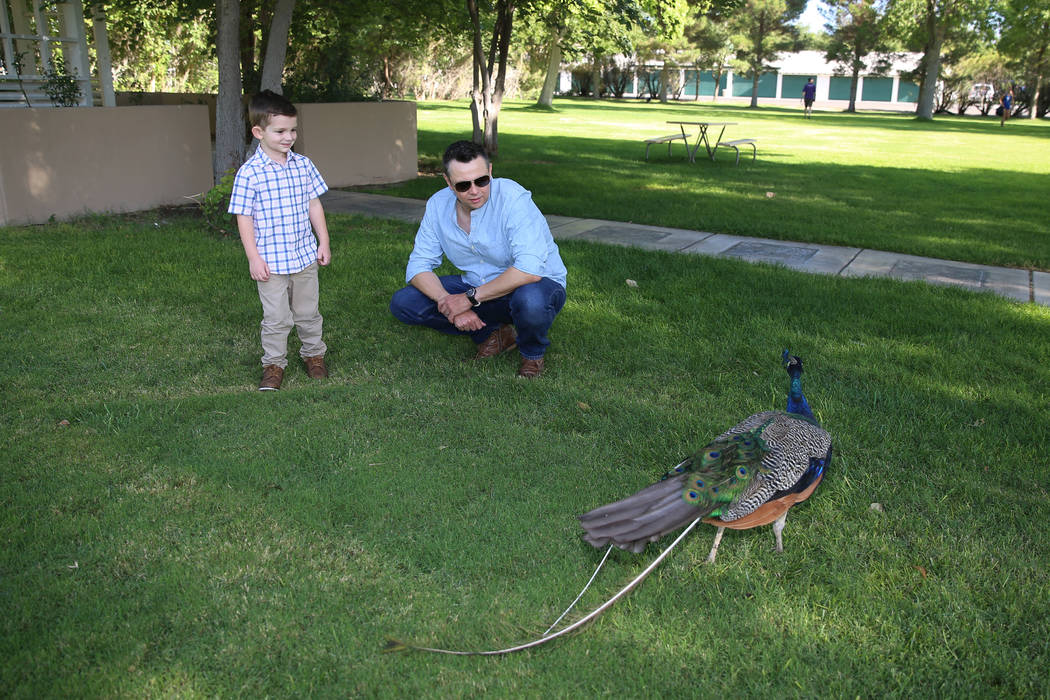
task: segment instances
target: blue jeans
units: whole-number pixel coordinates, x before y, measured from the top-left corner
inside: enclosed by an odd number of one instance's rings
[[[437,304],[414,287],[407,286],[394,293],[389,308],[398,320],[411,325],[422,325],[447,334],[469,335],[475,343],[481,343],[501,324],[512,324],[517,332],[517,343],[520,354],[529,360],[543,357],[550,343],[547,334],[556,316],[566,301],[566,291],[561,285],[547,278],[542,278],[537,282],[523,285],[507,295],[484,302],[474,310],[486,325],[478,331],[460,331],[437,308]],[[464,293],[470,286],[462,281],[460,275],[446,275],[439,278],[446,291],[451,294]]]

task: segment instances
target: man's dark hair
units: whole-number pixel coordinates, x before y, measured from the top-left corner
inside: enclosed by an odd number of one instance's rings
[[[250,123],[253,127],[258,126],[264,128],[268,125],[273,116],[278,115],[292,117],[297,116],[297,109],[288,99],[268,89],[253,95],[249,102],[248,110]]]
[[[491,161],[487,153],[483,147],[470,141],[463,140],[452,143],[446,150],[443,156],[443,166],[445,174],[449,175],[449,164],[454,160],[463,163],[470,163],[479,156],[485,159],[486,165],[490,165]]]

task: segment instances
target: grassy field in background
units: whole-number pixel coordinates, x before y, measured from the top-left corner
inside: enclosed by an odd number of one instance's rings
[[[1013,120],[1001,129],[997,118],[940,116],[932,122],[919,122],[911,114],[818,112],[807,121],[798,109],[764,107],[758,110],[729,105],[557,100],[553,113],[519,102],[505,103],[499,118],[499,157],[493,172],[525,184],[544,213],[634,222],[703,231],[877,249],[968,262],[1050,270],[1050,123]],[[675,143],[670,159],[664,146],[654,146],[646,164],[643,138],[675,132],[668,120],[731,121],[724,138],[757,138],[758,156],[753,165],[748,154],[736,168],[732,149],[719,149],[715,161],[685,162],[683,145]],[[418,110],[418,142],[422,169],[438,172],[442,150],[453,140],[471,137],[468,103],[420,103]],[[435,174],[382,191],[425,199],[443,184]]]
[[[294,359],[281,393],[258,393],[258,299],[237,239],[217,239],[186,212],[151,213],[0,230],[0,323],[7,348],[0,362],[3,449],[0,483],[0,697],[400,697],[481,695],[543,697],[851,697],[855,696],[1046,697],[1050,662],[1050,491],[1045,455],[1050,436],[1050,309],[963,290],[887,280],[811,276],[780,268],[567,241],[560,247],[570,273],[569,300],[554,326],[546,376],[531,382],[516,379],[514,356],[474,366],[469,341],[402,326],[387,313],[390,294],[401,284],[414,226],[331,215],[333,263],[321,273],[321,302],[332,377],[313,383]],[[770,529],[726,533],[716,565],[703,565],[714,529],[699,529],[635,592],[578,635],[504,659],[381,653],[386,637],[455,648],[493,648],[537,637],[573,598],[602,554],[581,542],[575,515],[644,486],[712,436],[752,412],[783,406],[787,382],[778,357],[784,347],[805,358],[807,398],[835,439],[835,460],[816,495],[788,517],[783,555],[774,554]],[[617,552],[580,607],[592,608],[653,560],[652,549],[640,556]],[[704,178],[751,177],[724,165],[638,164],[620,156],[620,166]]]

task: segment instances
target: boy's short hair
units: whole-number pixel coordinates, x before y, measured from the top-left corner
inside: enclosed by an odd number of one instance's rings
[[[452,143],[445,151],[443,157],[443,166],[445,174],[449,175],[449,165],[453,160],[463,163],[470,163],[478,157],[484,158],[486,165],[490,165],[491,161],[483,146],[474,143],[470,141],[463,140]]]
[[[249,120],[252,127],[258,126],[265,129],[273,116],[278,115],[292,117],[297,116],[297,109],[290,101],[283,96],[267,89],[252,96],[248,106]]]

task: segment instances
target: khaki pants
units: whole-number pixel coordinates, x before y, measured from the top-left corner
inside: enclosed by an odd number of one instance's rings
[[[263,319],[261,323],[262,365],[275,365],[283,368],[287,366],[287,339],[292,326],[296,326],[301,345],[300,354],[303,358],[324,355],[327,349],[322,337],[322,317],[318,310],[319,298],[318,265],[314,263],[301,272],[288,275],[272,274],[266,282],[257,282],[259,297],[263,307]]]

